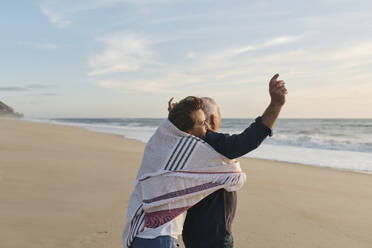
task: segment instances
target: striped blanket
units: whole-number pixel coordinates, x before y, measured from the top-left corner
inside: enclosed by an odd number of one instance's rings
[[[209,194],[219,189],[224,188],[229,191],[234,191],[240,189],[245,180],[245,174],[241,171],[239,163],[235,160],[230,160],[218,153],[210,146],[202,140],[196,137],[181,131],[176,128],[169,120],[165,120],[159,127],[147,143],[142,161],[134,186],[134,190],[131,195],[127,213],[126,222],[123,234],[123,247],[128,248],[136,236],[146,228],[155,228],[165,224],[184,212]]]

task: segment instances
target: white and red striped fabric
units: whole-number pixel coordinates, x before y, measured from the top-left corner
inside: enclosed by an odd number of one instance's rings
[[[131,195],[127,213],[126,223],[123,234],[123,247],[129,248],[135,237],[147,228],[156,228],[167,223],[184,212],[209,194],[219,189],[224,188],[229,191],[235,191],[241,188],[244,183],[246,178],[245,173],[242,172],[238,161],[229,159],[218,153],[210,146],[202,140],[187,133],[181,131],[174,126],[169,120],[164,120],[146,145],[141,165],[136,180],[134,184],[135,188]]]

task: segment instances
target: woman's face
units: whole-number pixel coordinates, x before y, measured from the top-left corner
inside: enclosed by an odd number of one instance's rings
[[[204,113],[200,108],[199,110],[195,111],[191,114],[191,116],[195,122],[195,123],[192,129],[191,129],[186,132],[202,139],[204,138],[208,127]]]

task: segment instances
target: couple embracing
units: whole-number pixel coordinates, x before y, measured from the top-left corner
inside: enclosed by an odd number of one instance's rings
[[[284,81],[278,79],[279,75],[277,74],[270,80],[269,87],[271,102],[262,115],[256,118],[254,122],[240,134],[230,135],[218,133],[221,120],[221,116],[218,105],[212,98],[204,97],[200,98],[189,96],[174,105],[170,100],[168,117],[159,127],[147,143],[141,164],[130,199],[123,236],[123,246],[127,248],[173,248],[178,247],[177,238],[181,234],[186,248],[233,248],[233,239],[231,227],[235,215],[237,203],[237,196],[236,191],[241,188],[245,180],[245,175],[236,159],[257,148],[267,136],[271,136],[273,127],[284,104],[287,91]]]

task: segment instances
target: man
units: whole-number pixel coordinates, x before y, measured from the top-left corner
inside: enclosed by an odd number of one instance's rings
[[[233,247],[233,239],[231,233],[231,225],[235,215],[237,198],[236,192],[231,192],[221,189],[211,194],[190,209],[188,210],[182,233],[184,243],[187,248],[226,248]],[[214,100],[206,97],[202,98],[204,105],[203,110],[206,116],[206,120],[210,128],[203,139],[217,151],[228,158],[233,159],[241,156],[258,147],[265,138],[270,134],[281,109],[285,102],[285,96],[287,92],[284,81],[278,81],[279,74],[276,74],[270,81],[269,87],[270,89],[271,102],[261,117],[257,118],[255,122],[243,132],[238,135],[227,135],[216,133],[220,126],[221,117],[219,109]],[[176,106],[169,101],[169,108]]]

